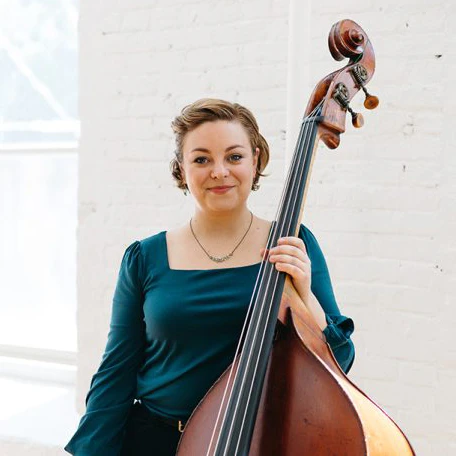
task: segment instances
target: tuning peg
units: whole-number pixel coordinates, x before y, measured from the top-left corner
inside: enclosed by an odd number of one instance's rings
[[[350,113],[352,117],[352,125],[356,128],[361,128],[364,124],[364,119],[361,113],[357,113],[352,110],[348,105],[347,108],[347,109]]]
[[[364,119],[361,113],[352,113],[352,125],[356,128],[361,128],[364,124]]]
[[[378,97],[375,96],[368,93],[364,86],[362,86],[362,90],[363,90],[366,96],[364,103],[365,108],[370,110],[374,109],[379,105],[379,101]]]
[[[378,106],[379,102],[378,97],[369,94],[365,87],[366,80],[367,82],[368,74],[366,68],[361,65],[357,65],[352,68],[351,73],[355,81],[358,85],[364,92],[366,97],[364,103],[365,108],[370,110],[374,109]]]

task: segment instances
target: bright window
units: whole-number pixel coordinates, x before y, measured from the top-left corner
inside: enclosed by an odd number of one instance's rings
[[[41,2],[26,0],[6,1],[0,17],[0,150],[0,345],[69,351],[76,351],[76,302],[77,144],[79,133],[79,124],[77,110],[77,30],[78,2],[74,0],[48,0]]]

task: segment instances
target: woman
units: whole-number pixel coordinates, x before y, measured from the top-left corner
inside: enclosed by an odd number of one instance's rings
[[[128,247],[123,257],[114,297],[110,330],[106,349],[101,365],[93,378],[86,402],[87,408],[77,431],[65,449],[76,456],[150,455],[165,456],[174,454],[183,425],[204,394],[232,361],[272,222],[256,217],[247,207],[250,191],[255,190],[269,159],[269,149],[251,112],[238,104],[215,99],[202,99],[186,107],[172,124],[176,139],[176,158],[171,162],[172,173],[180,189],[191,194],[195,203],[194,216],[182,226],[135,242]],[[309,230],[301,224],[299,236],[283,238],[269,252],[269,259],[278,270],[289,274],[304,304],[309,308],[326,337],[341,367],[347,372],[353,363],[354,349],[350,337],[353,330],[353,321],[341,315],[336,304],[325,260],[316,240]]]

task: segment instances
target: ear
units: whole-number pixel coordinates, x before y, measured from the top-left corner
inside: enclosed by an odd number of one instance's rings
[[[255,170],[256,170],[258,162],[260,151],[258,147],[253,151],[253,165]]]
[[[186,181],[186,180],[184,167],[182,163],[179,163],[179,167],[181,174],[182,180],[185,185]]]

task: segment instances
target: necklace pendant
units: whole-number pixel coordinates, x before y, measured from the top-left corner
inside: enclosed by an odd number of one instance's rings
[[[222,257],[216,257],[209,255],[209,258],[213,261],[218,263],[222,263],[222,262],[226,261],[232,257],[233,253],[231,253]]]
[[[218,263],[221,263],[230,259],[233,255],[236,250],[240,245],[247,235],[249,231],[253,221],[253,214],[250,210],[250,213],[251,217],[249,226],[241,239],[232,251],[228,254],[222,257],[217,257],[211,256],[203,246],[196,236],[192,226],[192,220],[191,218],[189,223],[191,232],[195,240],[211,261]]]

